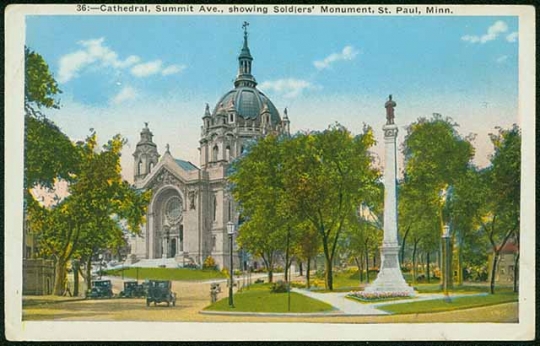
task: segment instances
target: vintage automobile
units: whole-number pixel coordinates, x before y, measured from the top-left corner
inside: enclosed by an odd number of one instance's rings
[[[142,284],[139,285],[137,281],[126,281],[128,282],[124,282],[124,290],[120,293],[120,297],[132,298],[139,297],[143,297],[146,295],[145,288]]]
[[[176,303],[176,293],[171,291],[171,281],[153,280],[147,281],[147,292],[146,303],[148,307],[153,301],[155,307],[156,303],[166,302],[169,307],[171,303],[174,307]]]
[[[113,296],[112,288],[112,284],[110,280],[94,280],[96,281],[92,281],[92,287],[88,292],[87,297],[90,298],[112,298]]]

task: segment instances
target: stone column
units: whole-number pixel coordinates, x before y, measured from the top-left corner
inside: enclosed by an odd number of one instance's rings
[[[162,246],[163,250],[162,254],[162,258],[167,258],[168,252],[168,242],[166,237],[164,236],[162,240]]]
[[[398,256],[399,250],[397,231],[397,205],[396,182],[397,167],[396,146],[396,140],[398,132],[398,127],[394,124],[393,117],[393,108],[396,103],[392,103],[391,117],[388,117],[387,125],[383,126],[385,145],[385,157],[384,180],[385,195],[384,196],[384,234],[383,243],[381,249],[381,263],[379,272],[376,280],[364,290],[367,292],[406,292],[414,296],[414,289],[407,284],[402,275]],[[386,107],[388,113],[388,101]]]
[[[156,235],[154,229],[154,215],[153,213],[149,213],[147,218],[146,231],[146,236],[147,254],[147,258],[151,259],[156,257],[155,250],[155,243],[154,243]]]

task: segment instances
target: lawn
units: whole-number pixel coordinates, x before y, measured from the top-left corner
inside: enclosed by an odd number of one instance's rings
[[[257,312],[280,313],[292,312],[295,313],[309,313],[330,311],[334,308],[328,304],[305,296],[294,292],[290,292],[290,311],[288,311],[288,293],[271,293],[270,289],[271,285],[267,284],[256,284],[234,295],[234,302],[235,308],[230,308],[228,304],[228,297],[226,293],[224,298],[205,308],[204,310],[215,311]]]
[[[124,270],[123,274],[125,278],[137,278],[140,280],[167,280],[180,281],[221,279],[226,278],[224,274],[219,271],[209,270],[202,270],[182,268],[129,268]],[[105,275],[114,276],[122,276],[122,269],[117,269],[115,270],[111,270],[105,271]]]
[[[477,307],[486,306],[518,301],[518,295],[511,292],[504,292],[492,295],[480,296],[461,297],[451,298],[450,302],[440,299],[436,300],[422,301],[407,303],[383,305],[379,309],[395,314],[428,313],[443,311],[447,311]]]

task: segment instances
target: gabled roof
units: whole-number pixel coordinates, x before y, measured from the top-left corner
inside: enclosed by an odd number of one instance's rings
[[[191,162],[180,159],[174,159],[174,160],[177,164],[180,167],[186,171],[190,171],[197,170],[200,169],[192,163]]]
[[[511,242],[507,242],[504,246],[500,251],[500,253],[504,254],[505,253],[516,253],[520,250],[519,249],[515,244]],[[499,248],[500,250],[500,247]]]

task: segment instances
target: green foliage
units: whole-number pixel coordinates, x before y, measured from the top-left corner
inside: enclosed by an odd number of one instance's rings
[[[380,173],[371,167],[372,157],[368,150],[375,143],[371,129],[366,127],[364,133],[355,137],[341,125],[334,125],[325,131],[297,135],[293,137],[279,137],[271,135],[261,139],[251,147],[247,154],[235,162],[230,177],[232,193],[239,205],[245,221],[240,227],[238,241],[247,250],[261,257],[269,270],[273,267],[276,254],[286,252],[286,243],[290,244],[290,254],[305,258],[312,257],[322,246],[327,262],[327,272],[331,274],[331,265],[341,233],[351,215],[355,215],[357,206],[374,194],[379,192],[375,185]],[[331,275],[328,275],[328,286],[332,286]]]
[[[35,116],[38,115],[34,107],[37,106],[38,109],[45,108],[59,108],[59,102],[55,98],[55,96],[61,93],[57,83],[50,71],[48,65],[40,54],[30,50],[28,47],[25,47],[25,107],[26,113],[29,113]]]
[[[48,208],[40,205],[31,198],[28,203],[28,226],[36,235],[43,255],[53,256],[58,263],[67,263],[72,257],[90,259],[99,249],[116,247],[124,243],[124,226],[133,233],[138,233],[140,224],[144,223],[146,210],[150,197],[150,192],[142,193],[133,189],[128,183],[121,179],[120,154],[124,139],[117,135],[99,150],[97,146],[97,136],[93,132],[85,141],[77,146],[79,157],[77,174],[71,178],[72,182],[69,186],[69,196],[56,205]],[[61,295],[63,286],[55,282],[55,292]],[[58,276],[57,281],[63,279]]]
[[[50,72],[47,64],[41,56],[25,47],[25,149],[24,186],[27,191],[39,185],[49,188],[53,187],[55,180],[60,179],[70,181],[72,173],[77,173],[78,153],[70,140],[53,122],[49,120],[41,113],[41,109],[59,108],[59,103],[54,97],[61,93],[56,82]],[[28,192],[24,198],[32,198]]]
[[[124,269],[124,277],[142,280],[161,280],[184,281],[219,279],[226,278],[226,275],[219,271],[207,270],[201,270],[182,268],[130,268],[128,269]],[[122,276],[122,269],[107,270],[106,275],[118,276]]]
[[[283,281],[284,280],[280,280],[272,284],[271,291],[273,293],[284,293],[288,292],[288,286],[287,282]]]
[[[474,154],[474,148],[470,142],[471,138],[463,138],[456,130],[457,125],[449,118],[444,119],[436,113],[431,119],[421,118],[408,127],[403,148],[405,158],[404,177],[399,186],[398,210],[399,214],[399,230],[404,240],[410,240],[413,246],[413,251],[422,250],[426,252],[438,250],[443,223],[448,223],[452,220],[450,216],[457,204],[465,201],[462,197],[453,200],[453,205],[451,199],[441,200],[441,190],[449,188],[454,191],[459,184],[459,191],[471,167],[470,163]],[[467,208],[462,204],[462,210]]]

